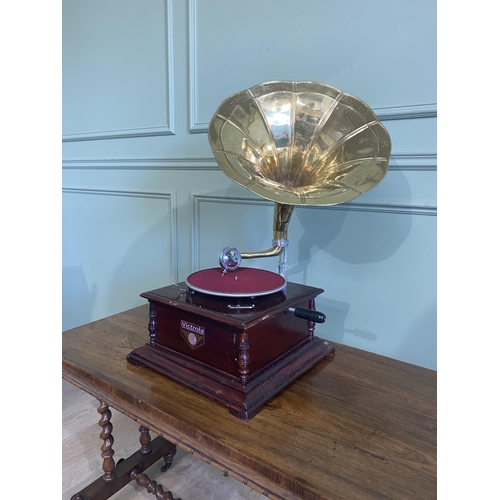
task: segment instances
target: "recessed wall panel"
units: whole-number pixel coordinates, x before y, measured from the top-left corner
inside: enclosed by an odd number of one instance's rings
[[[172,89],[169,85],[169,56],[168,3],[163,0],[151,0],[147,2],[137,2],[133,0],[82,1],[63,1],[63,28],[62,79],[63,140],[72,140],[141,135],[168,134],[173,126],[171,119],[173,110],[170,101]]]
[[[95,190],[64,189],[63,194],[63,327],[67,329],[145,303],[139,296],[142,292],[173,282],[174,277],[172,243],[174,233],[170,195],[146,193]]]

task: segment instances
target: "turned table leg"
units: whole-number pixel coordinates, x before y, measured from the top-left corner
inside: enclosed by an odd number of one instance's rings
[[[161,485],[149,479],[143,472],[163,457],[165,464],[161,469],[163,473],[169,468],[176,452],[176,445],[160,436],[152,440],[148,428],[144,426],[139,427],[140,435],[139,440],[141,448],[126,459],[121,459],[115,465],[113,448],[114,440],[112,435],[113,427],[111,423],[111,412],[109,406],[101,400],[97,412],[101,415],[99,425],[102,429],[100,436],[103,442],[101,449],[101,455],[103,459],[102,467],[104,474],[71,497],[71,500],[107,500],[131,481],[135,479],[137,483],[146,487],[150,493],[154,494],[157,500],[175,500],[170,491],[164,491]]]
[[[149,429],[148,428],[141,425],[139,428],[140,433],[140,438],[139,440],[141,445],[140,452],[143,454],[149,454],[151,451],[150,442],[151,444],[151,437],[149,433]]]
[[[111,412],[108,405],[101,401],[97,411],[102,415],[98,425],[102,427],[100,438],[104,441],[101,447],[101,455],[103,459],[103,463],[102,467],[104,471],[103,479],[108,482],[113,480],[116,476],[114,470],[115,466],[115,462],[113,458],[114,452],[112,448],[114,441],[112,434],[113,426],[111,422]]]
[[[170,491],[165,491],[162,486],[155,481],[150,479],[145,473],[139,473],[138,469],[133,469],[130,474],[130,478],[136,481],[138,485],[146,488],[147,492],[153,494],[157,500],[182,500],[179,498],[175,499]]]
[[[161,472],[166,472],[171,466],[175,455],[177,450],[176,448],[173,448],[166,454],[164,456],[165,465],[160,468]]]

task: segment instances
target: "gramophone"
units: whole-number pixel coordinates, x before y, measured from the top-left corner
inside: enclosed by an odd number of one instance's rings
[[[145,366],[229,408],[230,413],[246,421],[259,412],[263,404],[313,366],[335,353],[333,344],[314,335],[315,323],[326,321],[325,315],[315,309],[315,299],[324,289],[286,281],[288,257],[288,227],[295,206],[333,205],[350,201],[377,185],[387,172],[391,146],[389,134],[368,105],[356,98],[326,84],[311,82],[274,81],[257,85],[231,96],[223,101],[210,122],[208,139],[218,165],[229,178],[256,194],[275,203],[272,246],[264,251],[241,252],[233,246],[225,246],[218,255],[219,265],[193,273],[185,281],[141,294],[149,303],[149,343],[132,351],[127,358],[130,363]],[[278,257],[278,273],[240,265],[244,259]]]

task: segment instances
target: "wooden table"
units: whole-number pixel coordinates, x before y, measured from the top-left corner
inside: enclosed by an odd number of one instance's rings
[[[131,481],[122,470],[139,463],[134,478],[158,498],[173,498],[139,474],[147,465],[140,461],[164,458],[169,462],[178,446],[271,498],[278,499],[426,499],[436,498],[436,372],[337,344],[335,358],[322,362],[268,402],[252,420],[245,422],[231,415],[226,408],[144,367],[136,367],[125,361],[128,352],[148,341],[148,307],[145,305],[62,333],[63,378],[97,398],[100,403],[103,468],[111,484]],[[155,446],[155,457],[138,451],[136,457],[115,466],[113,461],[110,413],[109,407],[137,420],[141,430],[138,434],[143,451]],[[157,433],[161,442],[149,443],[147,429]],[[99,477],[97,486],[105,481]]]

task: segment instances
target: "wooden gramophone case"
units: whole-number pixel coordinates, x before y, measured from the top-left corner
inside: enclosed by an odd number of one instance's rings
[[[334,354],[334,347],[331,343],[314,336],[314,323],[297,317],[288,309],[299,307],[314,309],[315,299],[324,290],[288,282],[282,291],[262,297],[245,297],[236,299],[206,295],[196,292],[183,292],[178,288],[186,285],[182,283],[140,294],[149,301],[150,309],[149,329],[150,342],[132,351],[127,358],[130,363],[145,366],[229,408],[230,413],[244,420],[248,420],[258,412],[264,403],[319,361]]]

